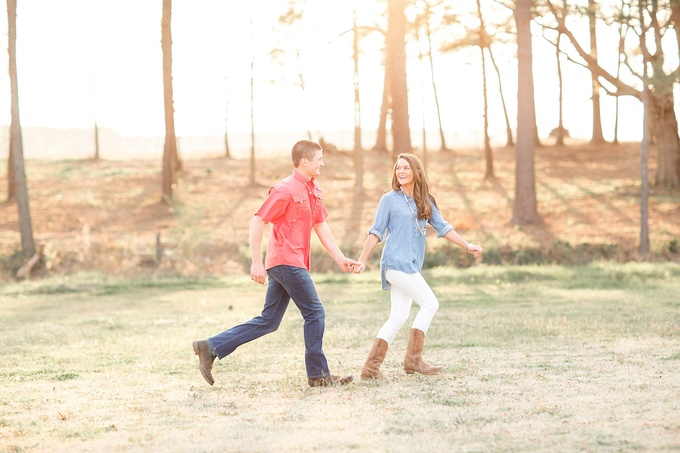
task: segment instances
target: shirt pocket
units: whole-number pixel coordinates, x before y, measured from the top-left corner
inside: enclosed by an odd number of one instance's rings
[[[307,194],[295,194],[292,196],[293,202],[293,221],[307,217],[311,217],[311,210],[309,202],[309,198]]]

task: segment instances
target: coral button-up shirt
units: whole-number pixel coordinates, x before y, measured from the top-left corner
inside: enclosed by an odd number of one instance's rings
[[[329,214],[322,201],[322,190],[314,178],[309,179],[295,169],[293,174],[269,189],[268,195],[256,214],[266,223],[272,223],[272,227],[269,237],[265,262],[265,270],[278,265],[287,265],[303,268],[310,270],[310,249],[311,231],[314,225],[325,221]]]

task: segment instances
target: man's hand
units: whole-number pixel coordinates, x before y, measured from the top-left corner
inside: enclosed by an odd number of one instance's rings
[[[262,285],[265,283],[266,278],[266,274],[263,263],[252,263],[251,268],[251,280]]]
[[[354,265],[353,268],[353,272],[357,274],[361,274],[365,269],[366,268],[366,264],[359,261],[356,262],[359,264]]]
[[[360,263],[356,261],[343,256],[337,263],[340,268],[344,272],[348,273],[349,272],[353,272],[356,266],[360,264]]]

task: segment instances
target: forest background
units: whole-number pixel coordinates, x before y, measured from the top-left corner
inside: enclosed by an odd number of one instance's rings
[[[325,2],[272,2],[266,11],[239,10],[225,2],[207,2],[200,11],[186,2],[165,0],[162,9],[148,10],[129,25],[144,31],[145,40],[130,40],[119,33],[120,21],[102,21],[118,10],[110,5],[80,9],[80,14],[93,14],[86,28],[64,27],[53,35],[82,45],[72,53],[60,52],[59,62],[45,57],[54,43],[21,34],[32,18],[49,16],[8,0],[10,81],[19,84],[13,97],[7,148],[6,195],[0,228],[3,278],[15,277],[34,256],[34,274],[96,268],[121,274],[165,269],[183,274],[242,271],[248,266],[246,221],[272,183],[291,172],[285,156],[295,139],[308,138],[324,142],[329,164],[324,173],[326,199],[340,225],[333,228],[348,254],[357,251],[380,194],[386,190],[394,154],[413,151],[426,161],[439,200],[459,231],[486,246],[486,264],[581,263],[597,260],[677,260],[680,211],[677,192],[680,179],[680,144],[674,110],[678,62],[677,5],[672,2],[466,2],[360,2],[329,11]],[[428,267],[448,262],[471,266],[470,260],[434,245]],[[25,198],[12,192],[23,182],[12,165],[25,157]],[[333,269],[324,253],[315,249],[315,264],[321,270]],[[26,237],[35,233],[37,246],[26,247]],[[187,38],[196,35],[204,39],[202,46]],[[28,51],[38,41],[44,52]],[[15,139],[17,130],[25,133],[25,142]],[[238,29],[239,38],[223,34]],[[18,123],[20,92],[22,127]],[[219,17],[232,21],[226,28]]]

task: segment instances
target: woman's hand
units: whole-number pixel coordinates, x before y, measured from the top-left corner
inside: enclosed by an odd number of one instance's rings
[[[483,251],[482,247],[478,245],[470,243],[468,243],[465,248],[467,252],[471,254],[476,258],[477,258],[482,255]]]
[[[358,261],[356,262],[358,263],[353,266],[353,272],[357,274],[361,274],[365,269],[366,267],[365,263]]]

